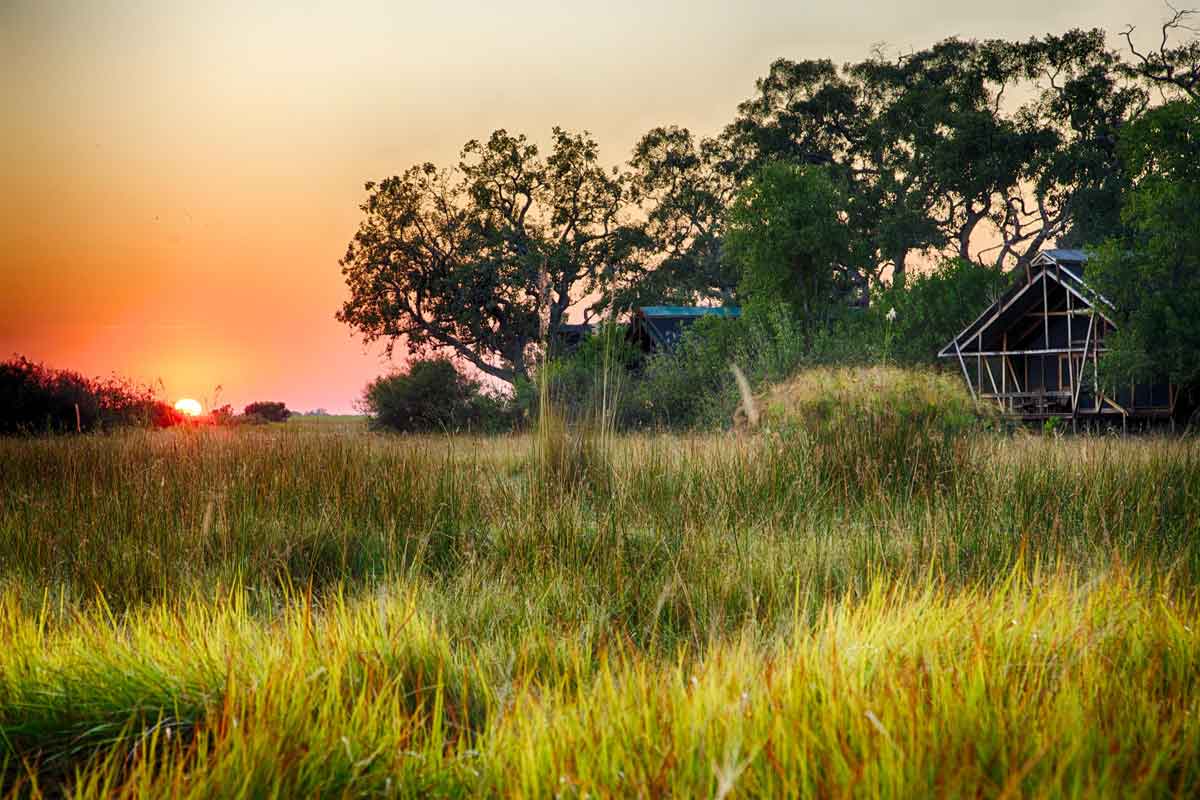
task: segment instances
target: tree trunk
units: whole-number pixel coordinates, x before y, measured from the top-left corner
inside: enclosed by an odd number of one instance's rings
[[[897,288],[903,288],[906,280],[906,262],[907,249],[900,249],[892,256],[893,268],[892,285]]]

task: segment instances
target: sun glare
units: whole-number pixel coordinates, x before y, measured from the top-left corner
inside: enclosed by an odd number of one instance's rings
[[[202,405],[197,401],[190,398],[184,398],[177,401],[174,408],[185,415],[193,417],[198,416],[202,413]]]

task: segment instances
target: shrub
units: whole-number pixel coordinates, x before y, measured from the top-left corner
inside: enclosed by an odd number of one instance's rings
[[[741,400],[730,367],[736,363],[753,386],[786,378],[802,364],[809,350],[806,341],[806,326],[782,303],[751,306],[737,319],[702,318],[684,332],[674,350],[650,355],[640,375],[630,388],[618,419],[626,425],[678,428],[715,428],[729,425]]]
[[[643,364],[643,353],[625,339],[625,326],[609,323],[601,326],[592,334],[584,338],[574,350],[551,360],[536,378],[548,380],[549,401],[572,420],[578,420],[610,406],[615,401],[619,407],[630,384],[630,377],[640,371]],[[521,407],[529,410],[531,415],[539,412],[544,400],[536,390],[540,383],[536,383],[519,393]]]
[[[286,403],[274,401],[259,401],[247,405],[244,410],[244,416],[249,417],[257,417],[268,422],[285,422],[293,413],[286,408]]]
[[[936,353],[966,326],[1003,291],[1010,278],[1002,270],[959,259],[943,261],[930,273],[910,275],[904,287],[889,286],[877,291],[869,308],[857,325],[852,324],[843,331],[849,341],[861,338],[855,345],[859,353],[869,353],[869,360],[891,362],[907,365],[926,365],[936,363]]]
[[[370,417],[373,427],[403,432],[478,430],[496,430],[507,422],[507,410],[503,401],[498,398],[484,393],[479,382],[465,375],[449,359],[436,357],[411,361],[408,368],[372,381],[365,389],[361,404],[363,409]]]

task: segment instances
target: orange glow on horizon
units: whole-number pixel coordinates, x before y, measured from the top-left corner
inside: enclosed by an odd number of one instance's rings
[[[187,416],[194,417],[199,416],[203,411],[202,405],[194,399],[190,398],[182,398],[175,403],[175,409]]]

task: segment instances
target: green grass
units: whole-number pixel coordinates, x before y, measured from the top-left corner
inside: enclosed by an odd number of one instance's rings
[[[17,796],[609,795],[830,796],[1194,795],[1200,786],[1200,442],[1166,439],[1050,438],[994,433],[922,376],[886,372],[813,374],[768,396],[768,429],[750,434],[616,436],[549,426],[530,437],[388,437],[353,422],[0,441],[0,700],[0,781]]]

